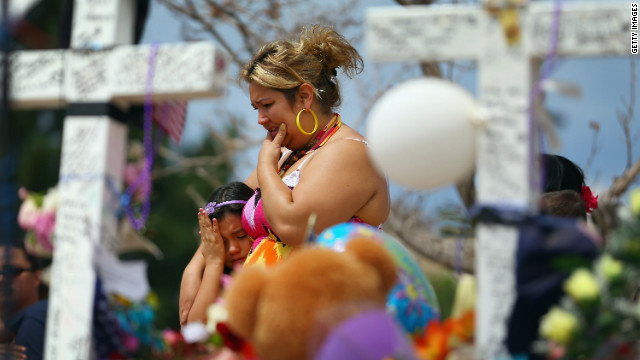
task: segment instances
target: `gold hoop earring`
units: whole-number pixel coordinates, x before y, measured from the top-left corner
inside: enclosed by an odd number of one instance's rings
[[[296,119],[296,124],[300,132],[306,135],[311,135],[316,132],[316,131],[318,127],[318,119],[314,111],[309,108],[310,109],[304,108],[298,112]],[[313,132],[306,132],[302,127],[300,123],[300,116],[303,111],[309,111],[313,117],[314,119],[314,127],[312,131]]]

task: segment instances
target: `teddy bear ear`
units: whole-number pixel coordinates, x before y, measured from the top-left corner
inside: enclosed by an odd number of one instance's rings
[[[235,278],[224,296],[224,302],[228,312],[228,325],[235,334],[249,340],[252,338],[254,326],[257,319],[257,310],[263,289],[266,284],[268,275],[264,268],[257,266],[251,266],[241,270]]]
[[[355,238],[347,243],[346,250],[351,252],[362,261],[370,265],[379,273],[383,289],[385,293],[391,290],[397,279],[397,270],[394,260],[383,245],[377,241],[366,238]]]

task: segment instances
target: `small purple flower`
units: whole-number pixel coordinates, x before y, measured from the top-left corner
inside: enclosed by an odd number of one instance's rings
[[[204,209],[207,214],[210,215],[215,211],[216,203],[217,202],[209,202],[205,207]]]

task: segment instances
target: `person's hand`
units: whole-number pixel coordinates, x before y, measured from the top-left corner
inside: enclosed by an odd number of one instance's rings
[[[286,134],[286,125],[282,122],[274,139],[269,132],[266,137],[263,143],[259,153],[258,166],[268,166],[272,168],[277,171],[278,167],[278,161],[282,152],[281,147],[282,147],[282,143]]]
[[[15,360],[23,360],[27,359],[26,353],[26,349],[24,346],[18,345],[13,342],[7,343],[0,344],[0,359]]]
[[[217,219],[213,219],[213,223],[209,218],[208,214],[201,208],[199,211],[198,216],[201,240],[202,245],[201,250],[207,266],[211,265],[223,267],[225,263],[225,248],[223,240],[220,234]]]

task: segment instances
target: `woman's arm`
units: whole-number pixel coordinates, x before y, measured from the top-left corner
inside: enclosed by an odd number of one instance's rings
[[[185,268],[182,278],[180,287],[179,304],[179,313],[180,325],[183,326],[187,323],[188,316],[201,283],[205,266],[205,260],[201,252],[202,245],[200,245],[193,256],[189,263]]]
[[[379,212],[374,221],[386,219],[388,212],[386,181],[377,171],[368,158],[365,145],[358,141],[337,139],[328,143],[315,154],[313,159],[307,162],[301,173],[300,181],[292,191],[284,184],[276,172],[277,167],[275,163],[277,151],[284,132],[280,131],[274,140],[266,139],[261,150],[258,165],[258,174],[262,195],[264,213],[273,230],[283,242],[294,246],[303,243],[308,218],[313,211],[317,216],[315,231],[319,232],[332,225],[347,221],[361,210],[377,193],[381,188],[385,188],[385,194],[378,194],[379,198],[384,196]]]
[[[206,310],[219,296],[221,286],[221,282],[220,278],[223,272],[225,261],[225,248],[223,240],[220,235],[218,224],[215,218],[212,223],[205,211],[201,208],[198,215],[201,234],[201,253],[206,263],[201,283],[187,318],[187,322],[202,321],[206,321]]]

